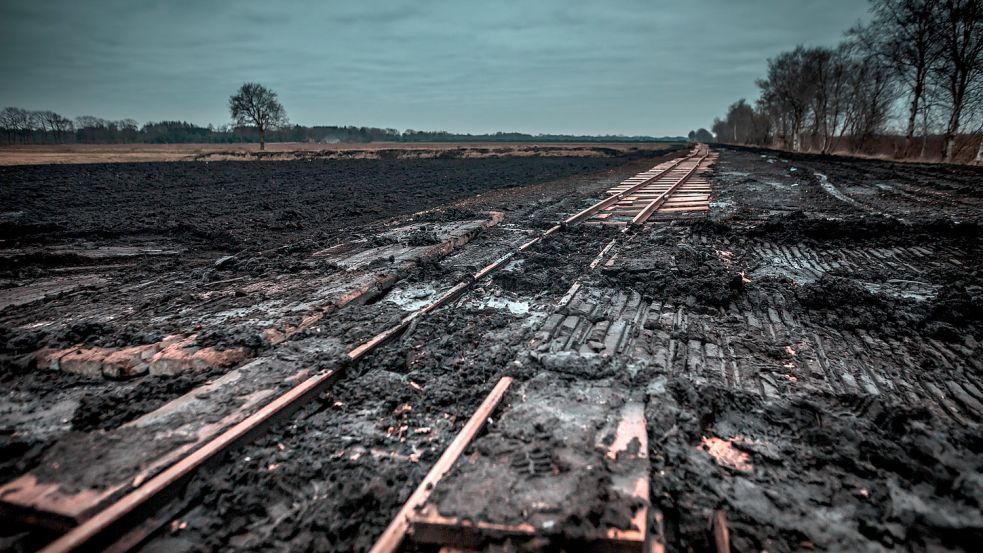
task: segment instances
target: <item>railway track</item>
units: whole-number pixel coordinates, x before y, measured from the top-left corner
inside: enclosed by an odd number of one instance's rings
[[[505,266],[541,242],[571,226],[584,223],[624,226],[625,233],[663,214],[700,214],[708,209],[709,189],[699,175],[715,159],[706,146],[700,145],[686,156],[667,162],[627,180],[608,191],[608,197],[563,220],[454,285],[423,307],[402,318],[398,323],[349,350],[345,355],[347,363],[310,375],[201,447],[181,457],[161,472],[135,484],[135,489],[88,518],[42,549],[48,553],[97,550],[126,551],[139,544],[168,521],[179,508],[182,490],[198,471],[220,461],[224,453],[251,440],[277,422],[286,419],[344,375],[346,366],[359,361],[433,312],[461,297],[477,282]],[[422,523],[418,512],[434,486],[458,459],[513,384],[510,378],[502,378],[454,440],[380,539],[373,552],[396,551],[407,534]],[[625,530],[612,529],[606,540],[594,544],[603,548],[616,542],[630,550],[647,542],[652,516],[647,509],[647,475],[642,471],[628,485],[645,510],[635,513],[633,529]],[[628,442],[635,440],[634,453],[644,455],[645,427],[637,406],[615,415],[613,423],[617,430],[610,454],[617,459]],[[615,238],[601,250],[588,269],[596,268],[617,243]],[[578,280],[560,302],[561,306],[573,296],[580,285]],[[531,528],[522,526],[516,530],[529,536]],[[451,521],[443,528],[454,530],[455,521]]]
[[[704,144],[694,154],[683,159],[667,171],[654,170],[642,173],[607,191],[610,197],[617,200],[594,214],[588,219],[587,223],[623,226],[643,224],[657,216],[677,216],[683,214],[699,215],[709,211],[710,184],[696,173],[713,162],[718,154],[711,154]]]

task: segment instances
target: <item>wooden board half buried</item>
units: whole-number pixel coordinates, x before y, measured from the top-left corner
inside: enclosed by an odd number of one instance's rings
[[[0,486],[0,519],[64,531],[86,520],[104,507],[201,447],[282,395],[284,391],[308,379],[309,371],[296,361],[304,353],[314,353],[319,349],[343,351],[342,345],[324,339],[317,345],[303,345],[304,352],[295,351],[301,346],[289,343],[279,346],[276,354],[255,359],[116,429],[89,433],[70,433],[45,452],[36,468]],[[492,213],[490,219],[455,225],[440,244],[419,248],[418,256],[443,256],[502,219],[501,213]],[[304,318],[317,322],[321,314]],[[271,343],[283,342],[289,336],[285,335]]]
[[[531,523],[504,523],[486,520],[474,520],[442,515],[435,504],[429,502],[410,516],[410,538],[413,542],[462,548],[477,547],[487,539],[497,540],[508,538],[521,540],[535,537],[539,530]],[[641,552],[645,549],[648,527],[649,505],[649,480],[647,464],[641,464],[639,470],[617,475],[612,482],[613,489],[619,493],[636,498],[640,507],[635,510],[632,520],[631,529],[608,528],[603,536],[581,543],[584,551],[626,552]],[[643,403],[630,401],[621,407],[614,439],[607,448],[606,457],[613,462],[629,462],[633,459],[643,459],[647,457],[648,445]]]

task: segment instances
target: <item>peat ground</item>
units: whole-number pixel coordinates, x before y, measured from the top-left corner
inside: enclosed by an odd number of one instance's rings
[[[614,395],[644,402],[649,435],[650,499],[661,516],[668,551],[715,551],[707,522],[720,511],[729,521],[733,551],[971,551],[983,535],[983,385],[983,275],[980,271],[983,173],[965,169],[724,150],[711,172],[712,210],[706,218],[663,222],[623,236],[611,228],[575,227],[553,237],[359,363],[314,403],[191,484],[187,508],[143,551],[365,551],[501,375],[518,379],[492,424],[465,456],[532,460],[530,467],[496,483],[511,497],[574,482],[580,491],[546,542],[485,544],[492,549],[577,549],[569,541],[620,518],[604,506],[619,504],[606,488],[612,467],[570,469],[571,449],[588,459],[598,453],[548,414],[522,416],[528,393],[540,404]],[[215,376],[223,369],[113,381],[64,374],[17,360],[33,347],[96,340],[141,340],[147,328],[163,333],[215,327],[219,314],[288,296],[292,299],[234,319],[234,328],[296,306],[321,288],[299,284],[340,270],[314,254],[353,237],[361,247],[427,243],[440,222],[476,219],[489,210],[504,211],[504,220],[444,257],[419,264],[370,301],[326,314],[320,322],[279,345],[261,342],[250,347],[258,354],[286,361],[321,344],[354,344],[529,238],[535,232],[602,197],[602,191],[658,161],[589,159],[549,163],[551,159],[505,160],[463,189],[432,182],[442,161],[363,161],[367,180],[394,172],[393,186],[365,196],[354,183],[335,207],[302,192],[274,199],[270,212],[253,199],[236,206],[224,201],[229,168],[201,169],[222,182],[198,211],[191,205],[182,217],[201,222],[202,232],[165,235],[182,254],[137,257],[154,268],[124,266],[105,284],[53,294],[0,311],[7,337],[5,479],[29,469],[67,433],[110,429]],[[42,260],[92,223],[73,223],[50,208],[49,226],[6,236],[11,250],[36,247]],[[503,516],[513,522],[536,513],[502,513],[460,495],[470,472],[458,467],[434,495],[456,515]],[[51,270],[107,263],[88,260],[49,264],[28,260],[8,274],[10,286],[52,278]],[[301,162],[281,170],[256,162],[255,189],[271,196],[270,173],[311,170],[307,188],[334,162]],[[31,328],[81,310],[103,326],[38,331]],[[161,280],[123,295],[121,305],[151,301],[147,311],[107,307],[123,288],[154,280]],[[612,238],[617,241],[596,272],[586,266]],[[447,208],[383,225],[381,219],[439,206]],[[22,419],[40,404],[64,418]],[[240,347],[247,339],[215,333],[210,341]],[[276,227],[290,209],[298,210],[297,228]],[[304,357],[311,369],[329,367],[332,357]],[[33,542],[12,531],[5,543],[17,549]],[[94,232],[106,247],[130,235]],[[247,285],[271,282],[288,290],[259,292]],[[366,213],[322,217],[357,205]],[[209,283],[228,293],[202,298]],[[410,229],[393,240],[384,231],[393,227]],[[386,210],[397,200],[409,203],[397,214]],[[582,287],[571,299],[563,296],[576,280]],[[67,170],[54,184],[82,178]],[[295,245],[271,255],[278,242]]]

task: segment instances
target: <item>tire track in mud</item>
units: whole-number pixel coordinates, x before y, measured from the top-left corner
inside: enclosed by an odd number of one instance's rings
[[[864,203],[848,195],[836,187],[824,173],[815,172],[814,175],[822,189],[833,197],[845,203],[871,213],[898,220],[903,223],[909,223],[909,220],[905,218],[872,206],[867,203]]]

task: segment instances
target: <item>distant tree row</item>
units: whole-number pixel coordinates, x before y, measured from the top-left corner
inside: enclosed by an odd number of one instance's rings
[[[684,142],[686,138],[679,136],[670,136],[658,137],[638,135],[634,136],[614,135],[576,135],[554,134],[533,134],[514,132],[501,132],[481,134],[452,133],[444,131],[417,131],[409,129],[401,134],[399,140],[405,142],[498,142],[502,143],[515,142],[588,142],[611,143],[652,142]]]
[[[704,128],[699,129],[694,131],[690,131],[687,138],[691,142],[699,142],[706,143],[713,142],[715,138],[711,132]]]
[[[983,158],[983,0],[871,0],[872,22],[849,29],[843,42],[835,48],[799,46],[768,61],[768,74],[757,82],[761,94],[753,106],[742,99],[730,106],[724,119],[715,119],[712,129],[718,142],[779,147],[793,151],[885,153],[901,158],[936,158],[951,161]]]
[[[102,144],[125,143],[213,143],[258,142],[259,136],[256,127],[228,125],[204,127],[181,121],[169,121],[149,122],[141,126],[133,119],[109,120],[91,116],[82,116],[71,119],[50,111],[31,111],[13,107],[0,110],[0,144],[48,144],[75,143]],[[308,126],[293,125],[268,132],[268,140],[284,142],[362,142],[400,140],[400,133],[395,129],[347,126]]]
[[[259,135],[256,127],[228,125],[204,127],[181,121],[149,122],[141,126],[133,119],[115,121],[89,116],[70,119],[49,111],[31,111],[10,107],[0,111],[0,144],[54,144],[77,143],[95,144],[132,143],[259,143]],[[284,128],[267,131],[266,141],[272,142],[337,143],[400,142],[658,142],[677,142],[686,140],[681,137],[565,135],[504,132],[484,134],[465,134],[442,131],[420,131],[409,129],[402,132],[392,128],[345,126],[312,126],[290,125]]]
[[[259,143],[261,150],[267,141],[278,142],[330,143],[407,142],[683,142],[683,137],[653,137],[649,136],[532,134],[513,132],[500,132],[488,134],[466,134],[443,131],[420,131],[409,129],[402,132],[392,128],[341,126],[305,126],[289,124],[286,113],[275,92],[257,83],[244,83],[229,99],[229,110],[234,124],[204,127],[181,121],[149,122],[141,126],[134,119],[108,120],[90,116],[82,116],[70,119],[51,111],[31,111],[9,106],[0,112],[0,144],[49,144],[72,143],[96,144],[131,143]]]

